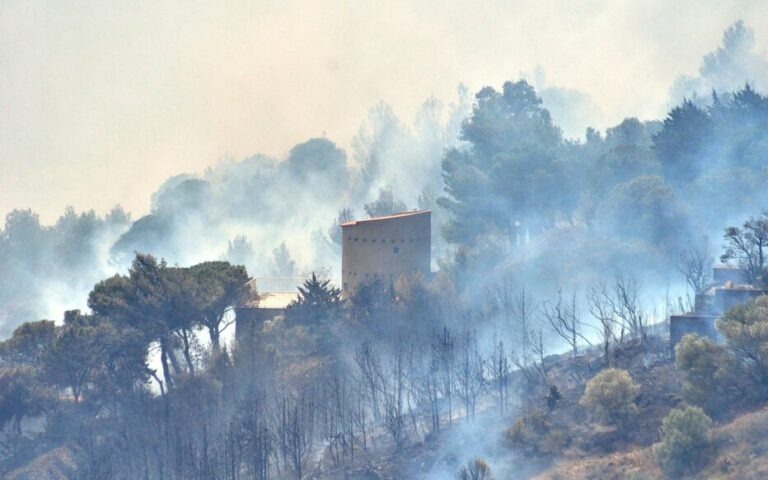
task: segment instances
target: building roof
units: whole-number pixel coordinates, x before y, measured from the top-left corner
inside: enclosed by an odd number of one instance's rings
[[[290,303],[298,298],[298,292],[268,292],[266,293],[262,293],[246,302],[242,307],[248,309],[285,309]]]
[[[340,225],[342,228],[346,227],[355,226],[359,224],[375,222],[399,218],[428,214],[432,212],[429,210],[419,210],[417,211],[411,211],[395,213],[390,215],[361,220],[357,220],[343,223]]]

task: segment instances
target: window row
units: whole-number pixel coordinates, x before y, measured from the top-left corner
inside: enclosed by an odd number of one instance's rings
[[[377,277],[381,276],[382,277],[386,277],[386,275],[375,272],[376,273],[368,273],[362,274],[361,272],[360,276],[369,277],[374,276],[372,277]],[[358,276],[358,272],[350,272],[352,271],[346,273],[348,274],[346,275],[354,277]],[[391,278],[394,278],[394,274],[390,273],[388,276]]]
[[[364,238],[348,236],[348,240],[356,242],[360,241],[364,243],[369,242],[369,238]],[[416,237],[408,239],[408,243],[418,242],[425,241],[429,238],[425,236],[423,237]],[[374,238],[370,240],[370,243],[378,243],[385,244],[387,243],[386,239],[382,239],[378,241]],[[398,243],[398,241],[394,239],[390,240],[391,245]],[[406,243],[406,239],[400,239],[399,243]]]

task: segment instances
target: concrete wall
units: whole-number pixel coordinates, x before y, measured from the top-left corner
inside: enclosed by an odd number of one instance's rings
[[[245,307],[236,309],[235,334],[235,339],[236,347],[242,352],[246,354],[252,350],[257,340],[257,336],[261,329],[263,323],[285,313],[285,308],[266,308]]]
[[[737,285],[747,284],[748,282],[747,274],[746,270],[741,268],[728,266],[715,266],[713,269],[713,281],[719,284],[724,284],[729,281]]]
[[[718,313],[724,314],[731,308],[737,305],[746,303],[750,300],[763,294],[762,290],[750,288],[717,288],[715,291],[715,303]]]
[[[361,283],[377,277],[387,281],[395,281],[400,275],[418,272],[428,275],[430,271],[431,255],[431,212],[427,211],[399,213],[391,216],[346,223],[342,225],[342,290],[345,296],[351,294]]]
[[[673,349],[680,341],[685,334],[696,334],[700,336],[707,337],[719,342],[722,339],[716,329],[716,320],[720,317],[713,315],[707,315],[686,314],[682,315],[674,315],[670,316],[670,345]]]

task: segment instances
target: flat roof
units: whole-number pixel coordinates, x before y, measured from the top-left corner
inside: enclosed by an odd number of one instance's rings
[[[367,223],[387,220],[427,214],[431,213],[431,210],[419,210],[415,211],[400,212],[389,215],[360,220],[357,220],[343,223],[339,226],[346,227],[355,226],[362,223]]]
[[[260,293],[258,297],[250,300],[242,308],[263,309],[284,309],[294,300],[298,299],[298,292],[267,292],[265,293]]]

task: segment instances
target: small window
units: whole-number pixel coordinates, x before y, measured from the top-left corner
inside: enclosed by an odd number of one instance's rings
[[[348,240],[351,240],[353,238],[350,236],[349,235]]]
[[[354,240],[356,243],[359,239],[359,237],[355,237]]]
[[[376,239],[372,239],[372,243],[376,243]]]
[[[393,254],[399,254],[400,248],[398,246],[394,246],[396,247],[393,247]]]
[[[392,244],[396,243],[396,241],[397,240],[393,239],[391,241]]]
[[[400,243],[401,241],[401,243],[405,243],[405,239],[401,239]]]
[[[363,241],[364,243],[367,242],[367,238],[363,238]]]
[[[414,239],[413,241],[413,238],[410,238],[409,241],[411,243],[413,243]]]
[[[348,283],[346,282],[344,282],[344,289],[347,290],[348,288]]]

